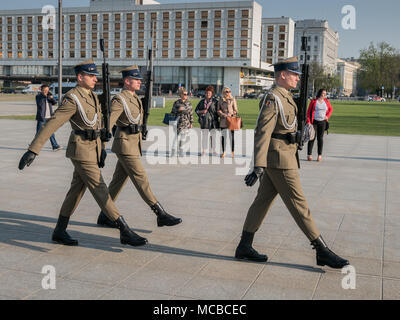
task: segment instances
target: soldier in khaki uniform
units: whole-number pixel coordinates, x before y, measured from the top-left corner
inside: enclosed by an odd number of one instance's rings
[[[134,91],[141,89],[140,88],[142,78],[137,66],[133,66],[122,70],[122,75],[124,83],[124,87],[122,92],[114,97],[112,101],[110,124],[111,128],[115,123],[118,127],[115,133],[112,151],[116,153],[118,160],[112,180],[109,186],[109,190],[112,200],[115,201],[126,183],[129,177],[142,198],[157,215],[157,226],[172,226],[181,223],[181,219],[168,214],[158,202],[151,189],[144,169],[140,158],[142,155],[141,149],[142,135],[142,129],[144,110],[141,101]],[[97,223],[100,225],[106,225],[112,227],[116,227],[115,222],[112,221],[101,211]]]
[[[78,241],[71,238],[66,231],[69,220],[79,203],[87,188],[89,189],[99,206],[111,220],[115,222],[120,230],[120,237],[121,243],[137,246],[146,244],[147,240],[134,233],[128,226],[116,208],[110,196],[106,185],[101,174],[100,167],[104,167],[106,152],[100,137],[102,133],[102,121],[101,106],[97,97],[92,91],[97,81],[97,70],[93,60],[88,60],[75,67],[78,85],[66,94],[61,105],[56,111],[54,115],[42,128],[30,145],[27,151],[20,160],[19,169],[23,169],[25,165],[29,166],[40,151],[42,147],[52,134],[66,122],[70,121],[72,129],[67,148],[66,157],[70,158],[74,167],[74,171],[71,186],[62,205],[57,224],[52,236],[52,240],[67,245],[77,245]]]
[[[268,95],[261,100],[260,111],[256,124],[254,142],[254,171],[245,177],[246,185],[251,186],[260,178],[260,184],[256,198],[249,209],[243,229],[242,237],[235,254],[235,258],[257,261],[267,261],[267,256],[258,253],[252,246],[254,235],[261,225],[275,198],[279,194],[299,227],[311,242],[316,252],[317,265],[327,265],[333,268],[341,268],[350,262],[339,257],[328,248],[316,227],[301,186],[298,170],[299,164],[296,139],[297,123],[297,107],[289,90],[295,88],[299,80],[299,67],[297,57],[285,60],[275,65],[275,77],[276,83]]]

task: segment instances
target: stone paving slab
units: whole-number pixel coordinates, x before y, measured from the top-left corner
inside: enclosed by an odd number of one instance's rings
[[[68,247],[52,243],[51,236],[61,205],[72,179],[72,163],[64,157],[70,129],[67,123],[56,132],[56,138],[65,150],[53,152],[49,141],[30,167],[21,172],[17,168],[18,162],[35,133],[35,121],[0,120],[2,131],[0,138],[0,299],[159,299],[163,300],[196,299],[400,299],[400,138],[329,134],[325,139],[323,162],[307,162],[305,151],[300,152],[302,185],[317,225],[329,246],[337,253],[349,259],[356,271],[356,289],[344,290],[341,285],[344,275],[340,271],[315,265],[315,253],[279,197],[277,198],[255,238],[254,247],[270,257],[267,263],[238,262],[233,258],[247,211],[255,197],[257,188],[247,188],[243,182],[244,176],[235,174],[251,157],[251,150],[239,150],[235,159],[228,157],[223,161],[218,157],[199,159],[194,151],[186,158],[197,164],[178,163],[173,164],[153,164],[165,160],[166,145],[161,144],[158,155],[153,153],[154,147],[150,140],[144,143],[144,164],[154,193],[167,210],[183,219],[183,224],[169,228],[157,228],[155,216],[139,196],[132,183],[128,183],[115,203],[134,231],[148,238],[149,244],[143,247],[135,248],[120,244],[118,230],[98,227],[96,223],[99,208],[89,192],[85,194],[70,222],[69,230],[71,235],[79,240],[79,247]],[[42,268],[46,265],[55,266],[57,290],[42,289]],[[110,149],[103,175],[106,183],[110,182],[117,160]],[[19,106],[21,113],[29,107],[29,103],[21,102]],[[166,127],[150,127],[158,132],[166,132]]]

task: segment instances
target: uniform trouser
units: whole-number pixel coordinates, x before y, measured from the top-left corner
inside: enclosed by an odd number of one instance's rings
[[[104,181],[99,168],[97,162],[71,160],[74,166],[73,178],[71,184],[71,186],[61,207],[60,214],[65,217],[69,217],[73,214],[85,192],[88,187],[89,190],[103,212],[113,221],[117,220],[120,215],[110,195],[107,187]]]
[[[154,205],[158,202],[152,191],[147,177],[146,172],[139,157],[135,156],[117,154],[118,160],[114,174],[111,182],[109,186],[109,191],[112,198],[115,202],[127,181],[129,177],[133,183],[143,200],[150,206]]]
[[[243,230],[249,232],[253,233],[258,230],[273,202],[278,194],[279,194],[297,224],[310,241],[314,240],[321,235],[316,227],[301,186],[298,170],[296,169],[287,170],[281,169],[266,168],[262,177],[256,198],[249,209],[244,226]]]

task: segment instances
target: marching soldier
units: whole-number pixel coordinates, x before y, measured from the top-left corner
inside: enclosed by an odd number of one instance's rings
[[[297,121],[297,107],[289,90],[295,88],[299,80],[300,69],[296,56],[285,60],[274,65],[276,84],[270,92],[260,103],[260,111],[256,125],[254,141],[254,170],[244,178],[247,186],[253,186],[259,178],[260,184],[257,195],[248,212],[244,225],[241,240],[235,252],[235,258],[262,262],[267,261],[268,257],[257,252],[252,246],[254,235],[258,229],[277,195],[279,194],[297,224],[310,241],[316,252],[317,265],[327,265],[333,268],[341,268],[350,263],[330,250],[321,236],[315,224],[302,189],[298,172],[299,164],[296,139]]]
[[[66,230],[70,217],[74,212],[86,190],[88,188],[102,210],[116,225],[120,230],[120,240],[122,244],[137,246],[146,244],[147,240],[133,232],[119,213],[110,196],[106,185],[101,174],[100,168],[104,167],[104,162],[107,155],[100,137],[101,133],[101,108],[98,98],[92,91],[96,84],[98,72],[92,59],[75,66],[75,71],[77,78],[77,86],[69,91],[64,98],[62,104],[33,140],[27,151],[20,160],[19,169],[23,169],[25,165],[29,166],[39,153],[42,147],[52,134],[66,122],[70,121],[72,129],[67,148],[66,157],[71,159],[74,169],[71,186],[62,205],[58,221],[52,236],[53,241],[66,245],[78,245],[78,241],[70,237]]]
[[[142,78],[137,66],[133,66],[122,70],[122,74],[124,85],[123,91],[118,95],[113,98],[111,108],[110,127],[117,126],[112,147],[112,151],[117,154],[118,160],[112,180],[109,186],[109,190],[112,200],[115,201],[129,177],[133,183],[143,200],[147,203],[157,216],[157,226],[175,226],[183,221],[179,218],[174,217],[165,211],[154,195],[150,187],[148,179],[140,158],[142,154],[141,150],[142,130],[143,116],[144,112],[142,103],[135,91],[140,89]],[[103,225],[116,228],[115,222],[111,220],[101,211],[97,223]]]

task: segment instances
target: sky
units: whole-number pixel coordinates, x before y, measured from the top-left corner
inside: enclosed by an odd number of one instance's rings
[[[400,0],[301,0],[286,0],[284,1],[256,0],[263,8],[263,17],[276,17],[285,16],[290,17],[294,20],[311,19],[315,19],[328,20],[329,26],[339,33],[340,42],[339,47],[339,57],[346,58],[353,57],[358,58],[360,50],[368,47],[371,42],[377,43],[385,41],[400,51],[400,37],[396,34],[400,29]],[[58,0],[17,0],[9,1],[1,0],[1,5],[0,10],[39,8],[49,4],[56,6],[58,5]],[[345,30],[342,26],[342,21],[347,14],[342,14],[342,8],[347,5],[354,6],[355,12],[355,29]],[[63,7],[70,7],[89,6],[89,0],[63,0]],[[195,1],[181,0],[158,0],[162,4],[175,3],[212,2],[209,0],[199,0]]]

